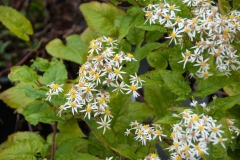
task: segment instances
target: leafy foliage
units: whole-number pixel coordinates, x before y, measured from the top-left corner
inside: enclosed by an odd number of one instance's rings
[[[52,40],[45,46],[48,53],[55,58],[49,60],[38,57],[32,61],[31,66],[13,66],[8,78],[17,85],[0,93],[0,99],[23,116],[30,124],[35,125],[42,123],[51,124],[54,133],[49,134],[46,142],[38,133],[28,132],[18,132],[9,136],[8,140],[0,146],[0,160],[11,159],[30,159],[34,160],[48,158],[59,160],[64,159],[91,159],[96,160],[111,157],[125,159],[151,159],[157,157],[155,143],[176,152],[170,154],[171,158],[180,159],[188,154],[187,144],[195,150],[192,158],[213,159],[236,159],[239,148],[239,113],[240,95],[238,77],[239,79],[239,48],[236,43],[239,30],[239,11],[229,12],[230,8],[237,8],[234,0],[234,6],[230,6],[227,2],[220,0],[218,6],[212,6],[205,9],[214,14],[210,17],[198,16],[196,20],[194,8],[200,7],[205,1],[189,8],[182,0],[171,1],[167,0],[158,4],[149,0],[143,1],[126,0],[132,7],[115,6],[124,2],[116,0],[110,0],[112,4],[94,1],[81,4],[79,8],[88,26],[80,35],[74,34],[66,37],[66,43],[58,38]],[[19,12],[9,7],[0,6],[0,21],[12,32],[25,41],[29,41],[29,35],[33,34],[31,23]],[[77,73],[79,77],[75,80],[69,80],[64,60],[82,65]],[[213,39],[212,35],[218,32],[217,28],[209,34],[210,27],[206,27],[210,21],[215,23],[215,14],[222,18],[219,33]],[[145,60],[150,65],[148,71],[139,76],[135,72],[141,72],[140,66]],[[187,135],[191,130],[198,135],[193,138],[199,144],[195,145]],[[86,123],[89,133],[82,129],[78,123]],[[200,23],[205,28],[204,33],[200,33]],[[199,98],[205,98],[204,103],[198,103]],[[229,23],[222,24],[224,20],[229,20]],[[230,29],[223,26],[231,24]],[[211,96],[216,93],[219,97]],[[185,138],[186,143],[181,143]],[[208,18],[202,21],[202,17]],[[212,40],[218,42],[212,44]],[[224,57],[221,61],[218,57]],[[144,86],[141,90],[139,86]]]

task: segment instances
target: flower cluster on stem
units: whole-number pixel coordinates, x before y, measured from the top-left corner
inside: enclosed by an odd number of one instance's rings
[[[188,160],[193,159],[197,159],[201,158],[201,156],[205,154],[208,155],[208,151],[209,145],[211,142],[214,146],[215,145],[219,143],[221,144],[223,148],[225,148],[225,144],[224,144],[228,139],[223,137],[222,135],[225,131],[221,130],[222,124],[217,124],[217,121],[215,120],[211,117],[203,114],[199,115],[194,113],[189,109],[185,109],[179,116],[181,116],[182,120],[178,123],[177,124],[173,124],[172,129],[171,137],[173,141],[173,145],[172,145],[168,148],[167,148],[171,153],[171,159],[184,159]]]
[[[86,62],[79,69],[79,79],[77,83],[73,85],[69,92],[65,95],[67,96],[65,104],[60,106],[59,116],[64,111],[71,110],[73,115],[77,113],[83,113],[85,118],[90,119],[92,116],[98,119],[99,128],[103,128],[103,133],[105,133],[106,129],[110,129],[110,123],[113,117],[111,113],[110,108],[108,104],[110,101],[110,93],[104,89],[109,88],[114,92],[125,94],[132,94],[135,98],[139,96],[137,90],[142,87],[142,82],[145,82],[139,78],[136,73],[129,76],[129,84],[124,82],[124,75],[127,73],[123,71],[123,66],[126,62],[137,61],[131,53],[124,53],[123,51],[117,52],[117,40],[113,40],[112,38],[103,36],[91,41],[89,47],[89,55]],[[53,90],[59,92],[63,90]]]
[[[223,15],[219,12],[219,8],[217,6],[213,6],[214,3],[207,0],[183,0],[183,4],[184,3],[191,8],[192,19],[189,19],[177,16],[177,11],[180,11],[179,7],[169,4],[165,2],[160,4],[150,4],[142,10],[145,12],[146,22],[153,23],[158,23],[172,30],[172,31],[167,38],[170,39],[170,43],[173,42],[177,45],[183,46],[187,39],[195,45],[182,53],[182,60],[178,62],[183,64],[183,68],[185,68],[187,63],[193,63],[194,66],[199,67],[198,71],[193,74],[198,77],[205,79],[213,75],[210,71],[210,57],[213,57],[215,64],[216,69],[228,76],[231,70],[236,70],[240,68],[240,63],[238,59],[237,51],[231,43],[233,43],[237,34],[240,30],[240,12],[235,10],[228,13],[228,15]]]

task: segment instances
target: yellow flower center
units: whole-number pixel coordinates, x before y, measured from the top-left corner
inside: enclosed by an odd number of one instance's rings
[[[176,33],[172,32],[174,33],[171,33],[171,37],[174,38],[176,37]]]
[[[54,84],[50,87],[53,89],[57,89],[59,87],[58,84]]]
[[[209,77],[209,73],[207,72],[205,72],[204,75],[204,77]]]
[[[206,66],[206,62],[204,61],[202,62],[201,63],[202,68],[203,67]]]
[[[108,39],[108,42],[112,42],[113,40],[110,36]]]
[[[156,135],[161,135],[163,133],[159,130],[158,129],[156,133],[158,134]]]
[[[151,158],[156,158],[157,156],[154,152],[152,155],[151,153]]]
[[[92,90],[91,89],[88,85],[86,88],[87,93],[88,92]]]
[[[120,71],[117,69],[115,69],[114,72],[115,74],[119,74]]]
[[[147,18],[151,18],[152,17],[152,13],[151,12],[147,12],[149,13],[145,13],[147,14],[145,15]]]
[[[138,135],[142,135],[143,134],[141,130],[139,132],[138,130]]]
[[[105,101],[104,98],[102,98],[97,101],[101,104]]]
[[[197,128],[201,131],[202,131],[204,127],[201,125]]]
[[[137,86],[131,85],[130,88],[131,91],[136,91],[137,88],[135,87]]]
[[[169,8],[170,10],[174,10],[174,6],[170,6]]]
[[[133,58],[133,55],[129,53],[128,52],[128,57],[131,58]]]
[[[91,112],[91,108],[92,107],[88,106],[87,105],[86,112]]]
[[[213,132],[217,132],[218,130],[218,128],[217,127],[213,127],[212,130]]]
[[[94,43],[92,46],[92,49],[96,49],[97,47],[96,43],[95,45]]]
[[[117,61],[119,60],[119,57],[116,55],[115,54],[114,60]]]
[[[75,105],[75,102],[71,102],[70,106],[73,107],[75,107],[76,103]]]
[[[98,79],[99,78],[99,74],[97,72],[95,75],[95,79]]]
[[[110,115],[111,111],[110,113],[110,110],[106,109],[105,112],[106,115]]]

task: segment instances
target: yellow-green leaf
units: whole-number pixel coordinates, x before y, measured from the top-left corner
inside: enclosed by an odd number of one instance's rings
[[[26,40],[24,41],[29,41],[29,35],[33,34],[33,31],[32,26],[29,20],[19,12],[16,10],[10,7],[4,6],[0,6],[0,20],[3,24],[4,25],[13,33],[18,37],[21,39]]]
[[[49,54],[56,57],[71,61],[82,65],[84,57],[85,56],[86,44],[81,40],[81,36],[77,35],[71,35],[66,38],[66,45],[64,45],[62,41],[59,39],[58,38],[51,41],[46,45],[46,49]]]
[[[80,9],[84,16],[87,23],[88,27],[101,34],[108,36],[113,35],[117,35],[119,31],[121,20],[122,22],[123,16],[126,14],[122,10],[111,4],[107,3],[100,3],[96,1],[93,2],[81,4]]]

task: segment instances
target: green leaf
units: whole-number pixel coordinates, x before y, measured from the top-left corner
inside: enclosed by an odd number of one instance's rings
[[[26,40],[24,41],[29,41],[29,35],[33,34],[33,31],[32,26],[29,20],[16,10],[10,7],[4,6],[0,6],[0,20],[3,24],[5,26],[13,33],[18,37],[21,39]]]
[[[144,38],[144,35],[145,31],[141,29],[137,28],[133,26],[132,26],[128,33],[126,37],[128,41],[132,44],[136,45],[140,45],[142,42]]]
[[[144,58],[152,51],[160,48],[162,49],[168,47],[164,44],[155,42],[150,42],[146,44],[141,48],[140,53],[137,53],[137,56],[134,57],[138,60],[140,60]]]
[[[170,90],[177,95],[185,97],[188,97],[191,91],[191,89],[188,82],[186,82],[183,76],[177,72],[172,71],[162,70],[161,73],[163,79],[165,83]]]
[[[57,116],[54,108],[46,103],[46,102],[44,103],[40,101],[36,101],[34,102],[29,104],[24,108],[23,113],[24,116],[27,121],[34,125],[35,125],[39,122],[48,123],[50,124],[55,122],[56,121],[64,121],[64,118]]]
[[[138,28],[148,31],[159,31],[161,35],[162,33],[162,35],[167,31],[166,28],[158,24],[151,24],[151,25],[147,23],[144,24],[136,26]]]
[[[10,69],[11,71],[9,75],[8,76],[8,77],[12,82],[15,81],[28,82],[26,83],[31,82],[33,82],[38,79],[38,77],[37,73],[27,66],[25,65],[23,66],[14,66]]]
[[[213,101],[209,104],[209,107],[214,109],[215,110],[217,111],[215,112],[224,111],[225,111],[231,108],[236,104],[239,102],[240,102],[240,95],[235,95],[237,96],[231,96],[224,98],[218,98]]]
[[[111,124],[112,127],[115,132],[119,132],[117,131],[124,129],[122,128],[123,123],[125,120],[125,113],[127,112],[129,101],[130,103],[130,95],[118,94],[115,96],[112,95],[110,101],[109,106],[111,109],[112,114],[115,118],[112,119]]]
[[[154,52],[150,52],[147,56],[147,58],[146,56],[148,62],[150,65],[151,66],[157,69],[165,69],[167,67],[168,63],[168,53],[161,50],[158,50]]]
[[[30,61],[34,63],[30,66],[31,69],[35,69],[35,68],[39,70],[40,71],[45,72],[48,68],[50,66],[50,62],[46,59],[38,57],[36,60],[32,60]]]
[[[46,49],[49,54],[56,57],[71,61],[76,63],[81,64],[83,63],[84,56],[86,56],[85,53],[87,47],[85,43],[81,40],[81,36],[74,34],[69,36],[66,39],[66,45],[64,45],[62,41],[59,39],[55,39],[51,41],[46,45]]]
[[[145,120],[151,116],[152,116],[156,113],[154,113],[154,109],[147,105],[146,103],[132,102],[133,103],[129,103],[128,113],[127,117],[128,121],[128,126],[130,123],[131,122],[135,120],[141,122]]]
[[[15,160],[19,159],[24,160],[36,160],[38,159],[34,156],[38,153],[40,153],[43,146],[45,142],[44,140],[39,134],[31,132],[18,132],[9,136],[8,141],[10,143],[10,147],[9,147],[1,152],[0,153],[0,160],[4,160],[8,159],[9,160]]]
[[[88,27],[101,34],[107,36],[113,35],[117,35],[119,31],[121,20],[122,22],[123,17],[125,14],[124,12],[113,5],[108,3],[100,3],[95,1],[93,2],[85,3],[81,5],[80,4],[80,9],[83,14],[88,26]]]
[[[63,63],[59,61],[50,66],[46,72],[44,73],[43,78],[43,83],[46,85],[51,84],[49,83],[54,82],[60,84],[64,84],[67,78],[67,72],[65,67]]]
[[[123,39],[122,39],[119,44],[119,46],[121,46],[120,50],[124,52],[131,52],[131,45],[127,40]]]
[[[20,87],[20,92],[21,90],[24,94],[25,93],[26,96],[33,99],[37,99],[46,98],[46,94],[47,92],[42,90],[36,89],[31,85],[29,84],[25,85]]]
[[[170,111],[166,110],[175,104],[176,97],[177,99],[176,95],[171,92],[165,87],[154,86],[149,85],[144,88],[144,93],[145,99],[148,105],[149,105],[154,108],[156,116],[159,118],[163,117],[164,116]]]
[[[22,113],[22,110],[25,106],[34,101],[35,100],[28,98],[25,94],[24,95],[20,89],[21,84],[16,86],[12,87],[8,89],[3,92],[0,93],[0,99],[10,107],[16,109],[17,109],[18,113]]]
[[[162,86],[164,83],[164,82],[160,73],[160,70],[155,70],[148,72],[140,76],[141,79],[145,81],[143,84],[143,86],[154,85],[158,86]]]
[[[56,138],[56,142],[59,146],[62,143],[66,140],[76,137],[85,137],[85,136],[78,125],[77,120],[75,119],[71,119],[66,122],[58,123],[58,129],[61,131],[57,134]]]
[[[129,159],[136,159],[136,154],[134,152],[133,148],[127,145],[119,144],[118,147],[115,148],[111,147],[111,149],[118,153],[122,156]]]
[[[144,15],[141,9],[142,8],[136,7],[132,7],[128,9],[127,12],[122,21],[120,27],[118,39],[119,41],[128,34],[128,33],[132,26],[135,26],[137,24],[141,24],[144,20]]]
[[[67,159],[81,159],[85,157],[79,157],[80,155],[82,156],[84,155],[78,153],[87,149],[88,145],[90,142],[87,140],[81,138],[75,137],[73,138],[71,138],[64,141],[58,146],[57,150],[54,155],[54,159],[60,159],[58,160]],[[93,159],[97,159],[99,158],[89,155],[90,157],[87,158]]]
[[[146,42],[153,42],[158,40],[162,37],[164,33],[163,32],[155,31],[148,31],[146,34]]]
[[[179,117],[170,116],[166,116],[162,118],[157,120],[158,121],[153,122],[156,124],[174,124],[181,120],[181,118]]]
[[[224,76],[222,77],[218,77],[212,76],[205,80],[199,82],[198,87],[197,85],[198,91],[192,95],[195,97],[199,97],[204,98],[206,96],[211,94],[228,85],[235,81],[236,81],[234,77],[228,77]]]

